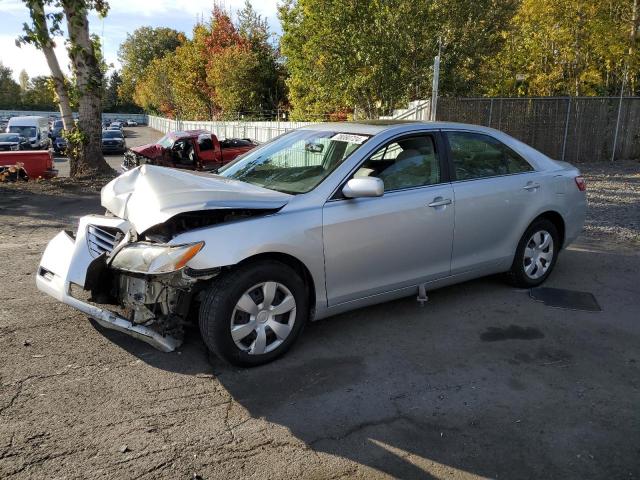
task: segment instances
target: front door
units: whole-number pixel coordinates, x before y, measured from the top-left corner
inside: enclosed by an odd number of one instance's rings
[[[422,134],[398,138],[384,146],[363,163],[352,177],[374,176],[382,179],[385,185],[384,195],[380,197],[355,199],[333,198],[325,204],[323,215],[323,230],[327,294],[329,306],[418,284],[449,275],[454,221],[452,186],[442,173],[442,157],[439,153],[435,134]]]

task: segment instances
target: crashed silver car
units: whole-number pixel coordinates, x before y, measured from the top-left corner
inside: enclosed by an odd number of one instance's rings
[[[560,252],[578,236],[586,214],[585,183],[578,170],[567,163],[556,161],[501,132],[477,126],[448,123],[319,123],[289,132],[252,151],[213,174],[200,174],[147,165],[128,171],[103,188],[101,198],[107,214],[82,217],[75,233],[61,232],[48,244],[37,273],[38,289],[83,312],[102,325],[137,337],[166,352],[180,346],[185,326],[196,320],[207,348],[222,358],[240,366],[263,364],[284,353],[299,336],[307,321],[414,294],[424,301],[429,290],[502,271],[518,287],[538,286],[550,275]]]

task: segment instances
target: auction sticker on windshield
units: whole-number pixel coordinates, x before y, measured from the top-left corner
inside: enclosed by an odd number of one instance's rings
[[[330,138],[330,140],[352,143],[357,144],[361,144],[365,142],[370,136],[357,135],[344,133],[339,133]]]

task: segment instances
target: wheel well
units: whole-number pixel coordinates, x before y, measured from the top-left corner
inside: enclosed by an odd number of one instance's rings
[[[535,220],[543,218],[548,220],[552,222],[556,228],[558,232],[560,244],[560,249],[563,246],[565,238],[565,224],[564,220],[561,215],[557,212],[553,211],[547,211],[538,216]]]
[[[309,304],[312,311],[315,309],[316,297],[314,280],[310,272],[304,263],[295,257],[288,254],[276,252],[269,252],[255,255],[247,258],[240,262],[238,265],[242,265],[266,259],[279,261],[293,268],[300,276],[303,280],[306,286],[309,299]]]

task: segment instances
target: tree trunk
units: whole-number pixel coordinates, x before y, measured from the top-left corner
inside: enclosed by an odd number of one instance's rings
[[[37,33],[40,45],[42,49],[51,72],[55,90],[58,100],[59,107],[62,118],[64,129],[69,131],[73,126],[73,117],[67,88],[65,84],[65,80],[54,51],[54,44],[51,38],[47,27],[47,23],[44,10],[44,0],[35,0],[27,5],[31,10],[31,14]]]
[[[86,2],[82,0],[62,0],[62,4],[67,22],[67,28],[70,42],[69,54],[76,77],[76,82],[79,95],[79,119],[78,126],[81,134],[81,138],[77,145],[77,161],[70,165],[70,173],[71,177],[114,172],[106,162],[102,153],[102,103],[101,95],[102,75],[96,57],[93,43],[90,36]]]

